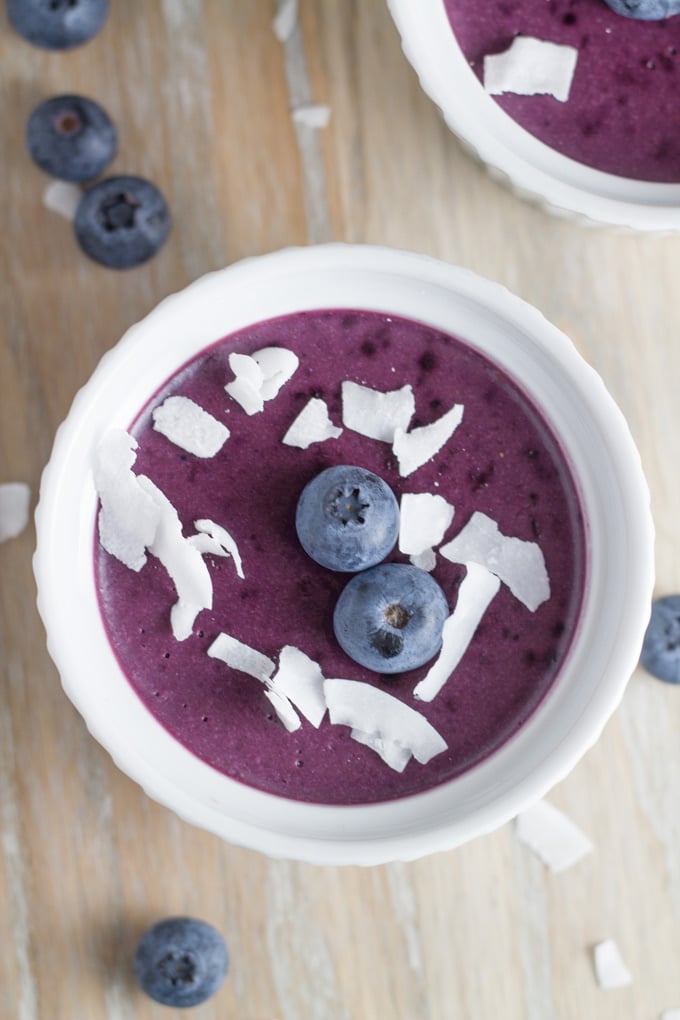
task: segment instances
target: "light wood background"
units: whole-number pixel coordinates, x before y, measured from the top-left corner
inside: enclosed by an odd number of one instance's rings
[[[472,268],[512,288],[565,330],[604,378],[629,419],[648,473],[658,534],[658,593],[680,588],[680,287],[680,238],[633,237],[561,222],[520,201],[488,178],[448,132],[405,61],[383,0],[300,0],[300,28],[284,47],[272,32],[273,0],[113,0],[109,24],[92,43],[70,54],[46,54],[21,41],[0,19],[0,481],[26,480],[35,495],[56,427],[102,354],[161,298],[203,273],[248,255],[326,239],[374,242],[420,250]],[[602,739],[551,797],[595,842],[595,854],[564,874],[553,875],[517,841],[511,825],[462,849],[410,864],[367,869],[325,869],[268,860],[189,827],[150,800],[113,766],[62,693],[35,608],[31,562],[34,534],[32,528],[0,549],[0,1020],[147,1020],[179,1014],[147,1001],[131,981],[130,960],[136,938],[148,924],[171,913],[205,918],[223,930],[233,955],[230,978],[216,998],[193,1012],[203,1020],[656,1020],[664,1009],[680,1005],[680,691],[637,674]],[[30,162],[23,148],[24,121],[38,100],[71,89],[102,100],[120,127],[121,148],[113,170],[145,174],[158,183],[170,201],[176,226],[165,250],[146,267],[119,274],[89,263],[72,240],[70,224],[41,203],[47,180]],[[607,936],[616,938],[635,980],[628,989],[602,992],[594,980],[590,947]],[[331,125],[320,133],[293,126],[289,108],[310,100],[332,106]]]

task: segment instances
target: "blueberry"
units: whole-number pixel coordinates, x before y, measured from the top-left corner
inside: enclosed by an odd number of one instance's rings
[[[117,134],[115,126],[104,109],[91,99],[74,95],[62,95],[45,100],[34,109],[27,123],[26,140],[30,155],[41,169],[55,177],[69,181],[83,182],[97,177],[110,163],[117,151]]]
[[[443,624],[449,613],[446,597],[437,582],[426,571],[407,564],[385,563],[356,575],[346,585],[337,602],[333,621],[336,638],[346,654],[361,665],[384,674],[393,674],[416,668],[431,659],[441,648]]]
[[[86,191],[77,208],[74,224],[77,240],[84,251],[93,259],[109,267],[119,269],[129,268],[145,262],[159,250],[169,234],[171,222],[169,210],[162,193],[150,181],[134,176],[121,176],[103,179]]]
[[[641,664],[649,672],[656,677],[669,683],[680,684],[680,595],[672,595],[657,600],[653,603],[650,621],[644,638],[641,655]]]
[[[188,1007],[200,1004],[213,995],[223,983],[228,969],[228,953],[223,938],[215,928],[204,922],[184,917],[164,919],[149,928],[140,939],[134,955],[134,970],[138,983],[146,994],[161,1004],[177,1007]]]
[[[7,11],[10,22],[18,33],[35,45],[51,50],[64,50],[83,44],[93,37],[102,27],[108,14],[110,0],[7,0]]]
[[[395,545],[399,530],[399,507],[393,492],[385,482],[372,472],[357,466],[339,465],[325,470],[309,482],[300,495],[296,513],[296,527],[299,540],[310,557],[323,566],[339,572],[359,571],[375,565],[385,558]]]
[[[680,13],[680,0],[605,0],[609,7],[618,14],[637,20],[661,20]]]

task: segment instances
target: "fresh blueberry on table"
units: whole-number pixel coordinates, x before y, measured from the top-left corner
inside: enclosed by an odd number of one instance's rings
[[[228,968],[228,952],[222,936],[215,928],[204,922],[184,917],[164,919],[147,930],[138,943],[134,958],[134,969],[137,980],[144,992],[161,1004],[177,1007],[188,1007],[200,1004],[212,996],[224,982]]]
[[[170,231],[171,219],[167,204],[162,194],[154,184],[142,178],[133,176],[116,176],[99,181],[85,192],[77,208],[74,225],[77,240],[87,255],[106,266],[117,269],[131,268],[148,260],[162,247]]]
[[[605,0],[609,7],[618,14],[637,20],[661,20],[680,13],[680,0]]]
[[[115,126],[106,112],[99,104],[85,97],[74,95],[61,95],[45,100],[34,109],[27,123],[26,140],[29,153],[40,168],[54,177],[73,182],[83,182],[95,178],[104,171],[116,154],[117,148],[117,132]]]
[[[296,509],[296,529],[300,543],[311,558],[326,568],[341,572],[359,571],[377,564],[391,552],[397,540],[399,529],[399,507],[393,492],[383,480],[373,473],[361,467],[346,465],[339,465],[327,469],[311,480],[302,491]]]
[[[7,0],[7,12],[10,21],[16,31],[34,45],[51,50],[66,50],[80,45],[91,39],[102,27],[108,14],[110,0]]]
[[[440,586],[426,571],[408,564],[385,563],[356,575],[348,583],[337,601],[333,621],[336,638],[346,654],[362,666],[384,674],[394,674],[417,668],[431,659],[441,648],[443,624],[449,614],[447,600]]]
[[[653,603],[650,621],[644,638],[641,656],[641,663],[646,670],[654,676],[669,683],[680,684],[680,595],[671,595],[657,600]]]

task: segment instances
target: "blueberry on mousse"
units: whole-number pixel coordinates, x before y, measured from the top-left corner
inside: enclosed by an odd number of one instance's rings
[[[449,614],[448,602],[440,586],[426,571],[408,564],[385,563],[358,574],[350,580],[341,593],[335,608],[333,621],[335,636],[347,655],[362,666],[383,674],[394,674],[417,668],[427,662],[441,649],[443,624]]]
[[[140,939],[134,955],[134,972],[140,987],[151,998],[164,1005],[182,1008],[198,1005],[206,1001],[220,988],[227,974],[229,960],[226,946],[220,933],[212,926],[202,921],[184,917],[164,919],[149,928]]]
[[[7,0],[7,12],[10,21],[15,30],[29,42],[39,47],[54,51],[70,49],[88,41],[98,33],[103,26],[109,12],[109,0]]]
[[[605,0],[609,7],[618,14],[637,20],[662,20],[680,13],[680,0]]]
[[[674,684],[680,684],[680,595],[671,595],[657,600],[653,603],[650,621],[644,638],[641,655],[641,664],[650,674],[663,681]]]
[[[132,176],[117,176],[101,180],[86,191],[77,208],[74,223],[76,237],[83,251],[94,260],[110,268],[125,269],[140,265],[155,255],[167,239],[171,225],[169,208],[162,194],[154,184],[143,178]]]
[[[303,490],[298,501],[296,513],[296,530],[301,544],[312,560],[329,569],[340,572],[353,572],[367,569],[381,562],[394,548],[399,534],[399,507],[392,490],[381,478],[364,468],[348,465],[339,465],[327,469],[311,480]]]
[[[59,95],[41,102],[30,115],[26,130],[26,141],[29,152],[36,164],[45,172],[59,179],[74,182],[85,182],[98,176],[105,170],[116,154],[118,142],[116,127],[104,109],[93,100],[77,95]]]

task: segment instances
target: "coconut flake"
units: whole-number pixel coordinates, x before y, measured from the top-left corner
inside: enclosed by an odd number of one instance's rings
[[[278,40],[282,43],[287,42],[292,35],[297,25],[298,13],[298,0],[282,0],[276,15],[273,20],[273,30]]]
[[[320,104],[307,104],[296,107],[292,111],[292,117],[294,122],[303,125],[312,129],[322,129],[326,127],[330,121],[331,109],[328,105]]]
[[[207,551],[213,555],[233,557],[238,577],[244,579],[244,575],[241,558],[236,541],[224,527],[208,519],[194,520],[194,525],[199,533],[188,540],[203,553]],[[211,543],[211,547],[206,550],[202,543],[196,540],[201,538],[206,539]]]
[[[170,617],[173,634],[177,641],[182,641],[190,636],[196,618],[201,609],[212,609],[213,591],[210,575],[201,555],[182,534],[182,525],[176,509],[158,487],[147,476],[139,475],[138,481],[143,490],[150,495],[160,512],[158,526],[152,542],[148,543],[148,550],[159,559],[168,572],[176,588],[178,601],[172,608]]]
[[[123,430],[112,430],[103,438],[96,451],[94,469],[94,482],[101,504],[98,520],[100,542],[104,549],[134,571],[140,571],[147,560],[146,549],[153,542],[160,520],[161,512],[153,497],[140,486],[138,478],[131,469],[136,459],[137,441]]]
[[[571,46],[557,44],[532,37],[516,36],[508,50],[498,54],[489,54],[484,57],[484,86],[487,93],[494,95],[509,93],[524,95],[549,94],[562,103],[568,100],[578,57],[578,50]]]
[[[406,430],[415,411],[415,402],[412,387],[408,384],[397,390],[383,392],[349,381],[343,381],[342,388],[343,422],[346,427],[364,436],[392,444],[397,430]]]
[[[278,393],[280,389],[293,375],[299,364],[298,356],[286,349],[278,347],[269,347],[256,352],[252,356],[235,353],[229,355],[229,365],[236,378],[224,387],[227,392],[250,415],[261,412],[265,401],[273,399]]]
[[[30,487],[24,483],[13,482],[0,484],[0,543],[19,535],[27,525],[29,517]]]
[[[397,428],[394,433],[393,450],[399,463],[399,472],[401,477],[406,477],[433,458],[451,437],[462,420],[464,409],[463,405],[455,405],[435,422],[408,432],[403,428]]]
[[[515,826],[518,839],[532,850],[548,867],[553,872],[560,872],[572,866],[592,852],[594,846],[584,833],[565,815],[547,801],[541,800],[517,816]]]
[[[288,645],[281,650],[278,670],[271,680],[270,689],[284,696],[292,702],[312,725],[318,728],[326,712],[326,703],[324,693],[324,679],[319,665],[296,647]]]
[[[400,511],[399,550],[403,553],[416,556],[429,550],[440,543],[454,516],[454,507],[438,494],[422,493],[404,493],[401,498]]]
[[[426,675],[414,688],[414,697],[422,701],[429,702],[436,696],[455,670],[466,651],[488,606],[500,587],[500,579],[484,567],[474,563],[468,563],[466,575],[459,588],[457,601],[453,612],[444,622],[442,633],[442,645],[440,653]]]
[[[632,976],[623,959],[617,944],[613,939],[609,938],[594,946],[594,964],[597,981],[601,988],[606,989],[620,988],[632,984]]]
[[[45,189],[43,196],[43,203],[49,210],[57,213],[70,221],[74,220],[79,203],[83,196],[83,190],[76,184],[67,181],[53,180]]]
[[[283,347],[268,347],[253,353],[252,358],[258,366],[262,374],[261,393],[264,400],[268,401],[275,398],[282,387],[293,375],[299,366],[299,357],[293,352]]]
[[[364,734],[369,734],[381,741],[383,745],[395,745],[406,750],[423,764],[446,749],[448,745],[425,717],[395,697],[366,683],[343,679],[326,679],[324,683],[324,693],[331,723],[345,725]]]
[[[357,729],[351,729],[350,735],[355,741],[371,748],[395,771],[402,773],[412,756],[410,750],[397,744],[386,741],[374,734],[364,732]]]
[[[433,549],[425,549],[422,553],[410,556],[409,559],[412,565],[427,572],[432,572],[435,568],[437,563],[436,554]]]
[[[265,696],[271,703],[275,711],[277,716],[288,732],[293,732],[301,727],[301,723],[299,717],[290,701],[278,691],[270,687],[265,692]]]
[[[475,512],[462,530],[448,543],[440,548],[441,555],[455,563],[465,563],[474,562],[484,566],[499,577],[510,589],[513,594],[533,613],[550,595],[550,585],[542,551],[536,543],[502,535],[495,521],[483,513]]]
[[[173,443],[188,452],[202,458],[212,458],[222,447],[230,434],[229,429],[192,400],[183,396],[171,396],[152,411],[153,428]]]
[[[342,434],[343,430],[333,425],[329,417],[327,405],[323,399],[317,398],[311,398],[295,419],[281,441],[286,445],[304,449],[315,443],[337,438]]]
[[[227,634],[222,632],[216,638],[207,650],[208,655],[221,661],[231,668],[243,672],[264,683],[270,679],[276,668],[274,661],[250,646]]]

